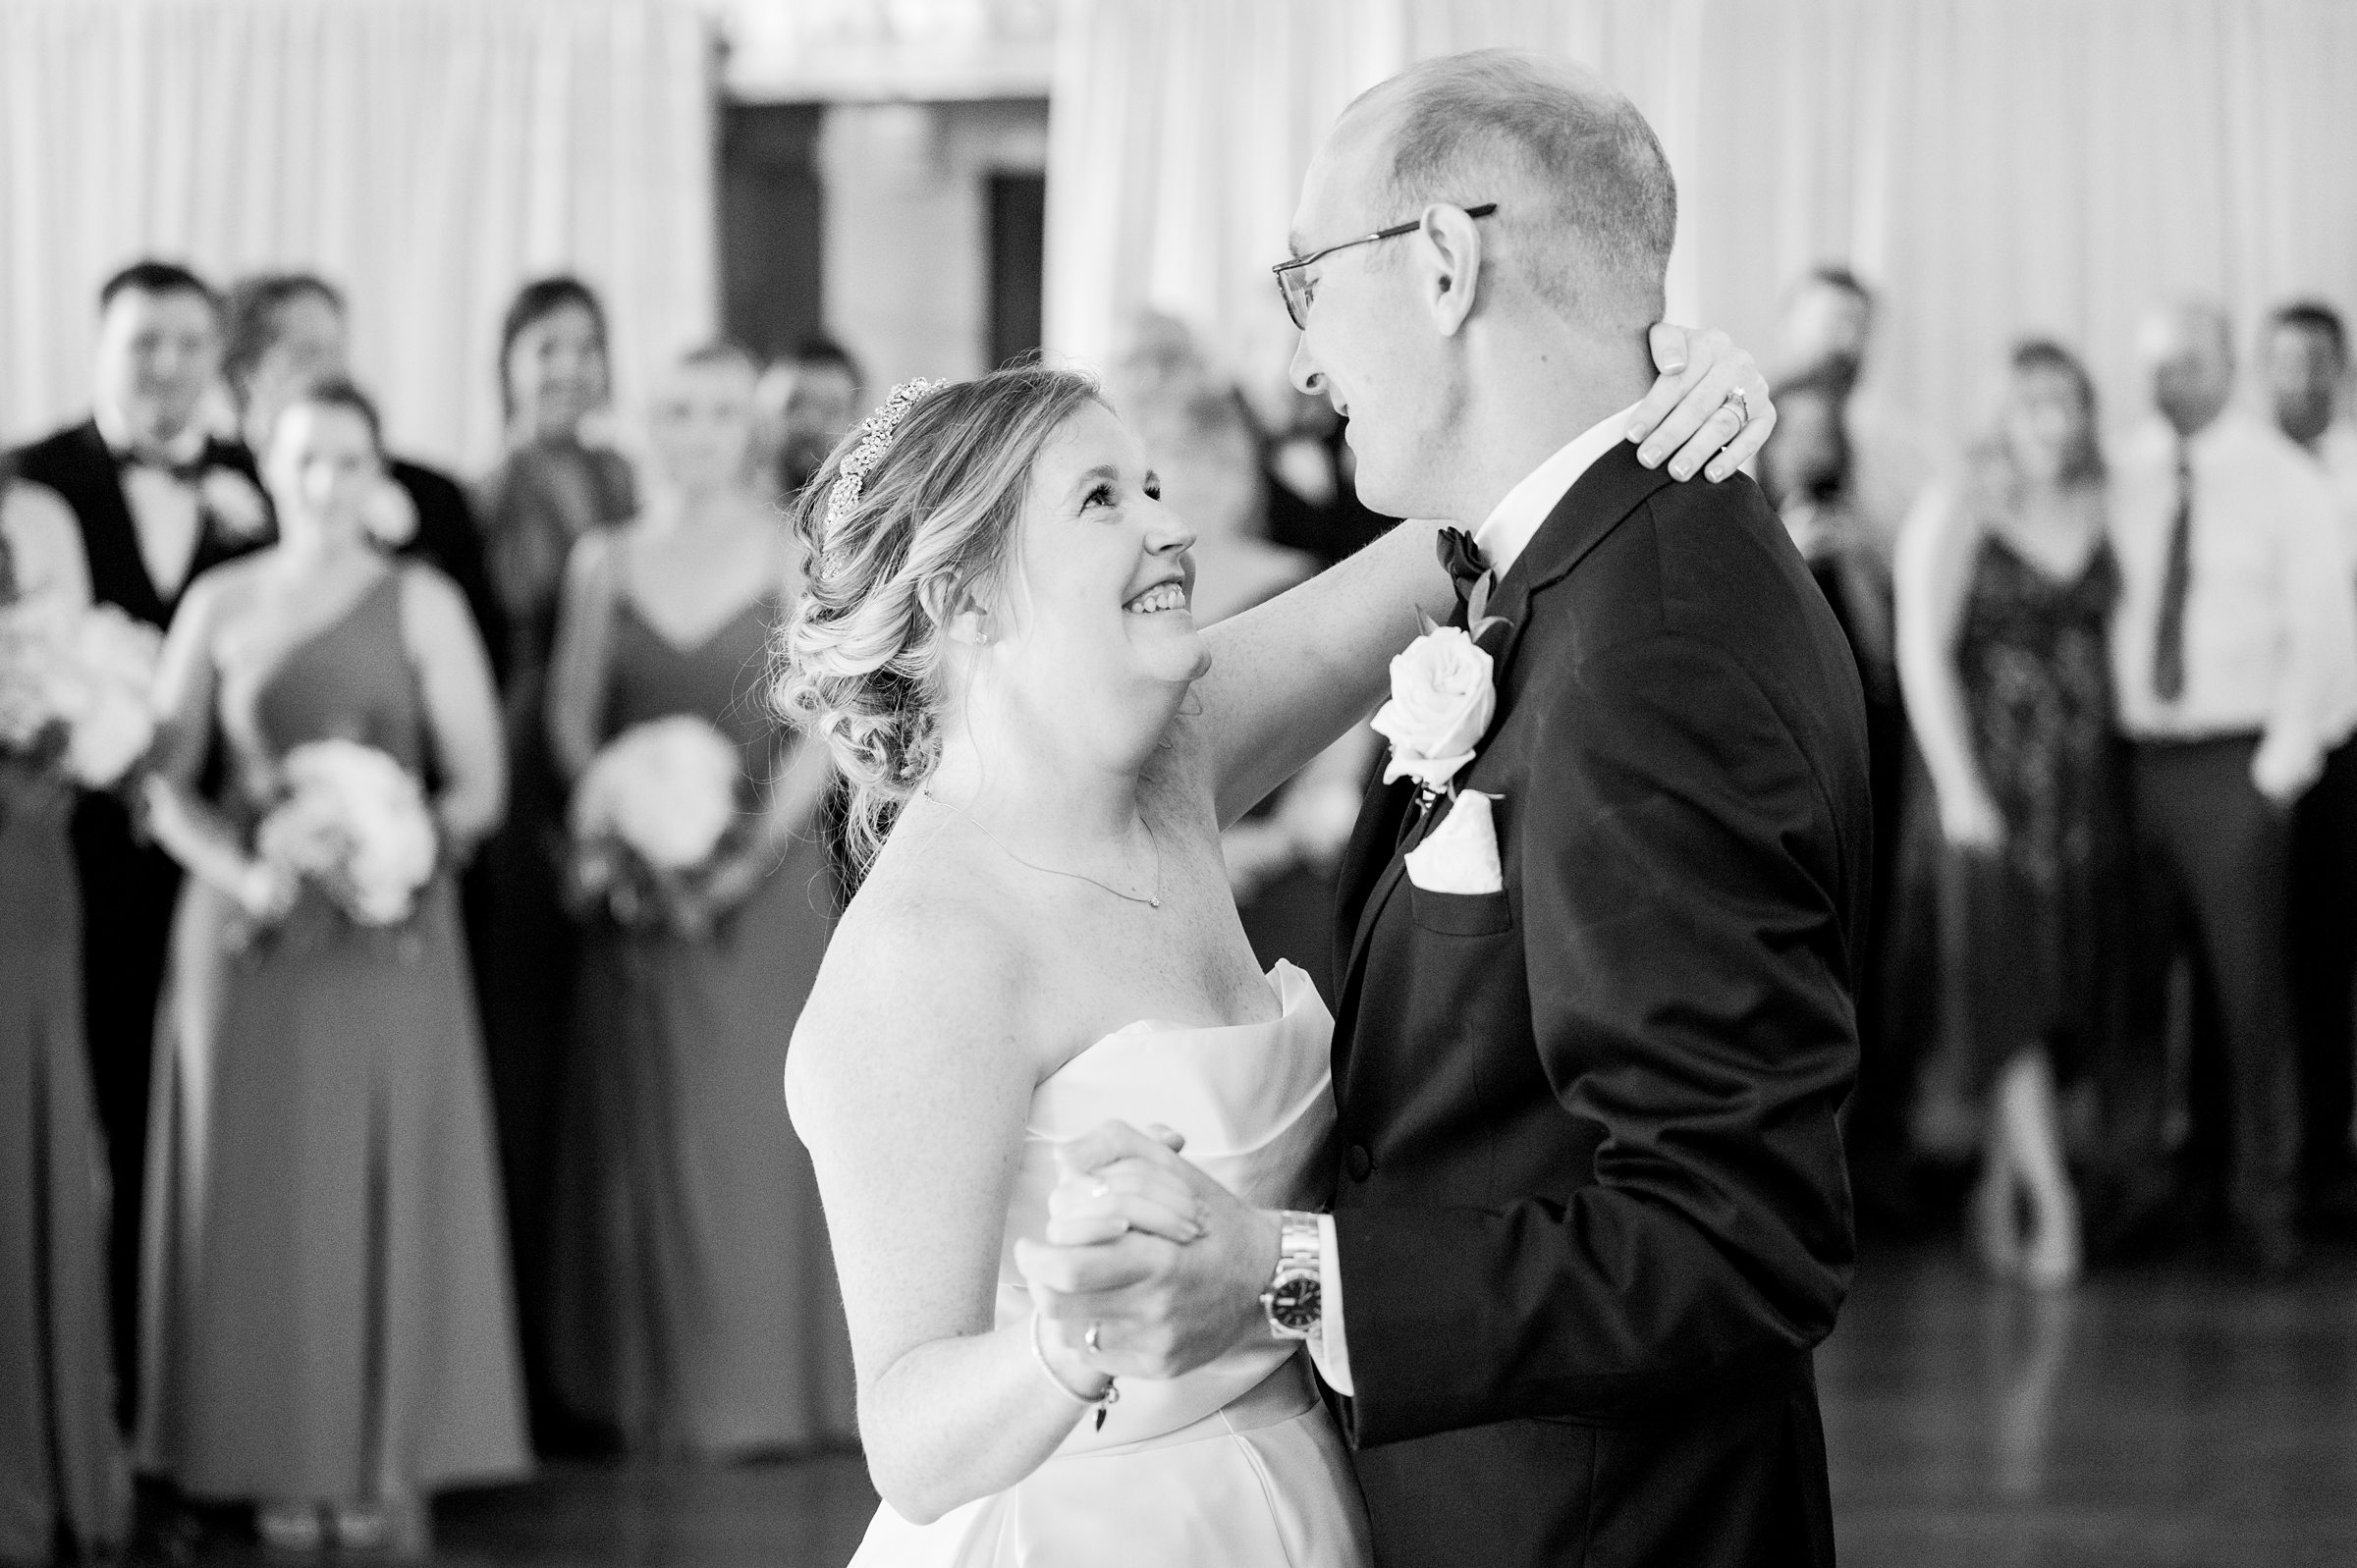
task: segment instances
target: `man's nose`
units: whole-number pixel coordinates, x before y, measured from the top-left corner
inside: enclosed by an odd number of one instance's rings
[[[1323,372],[1317,367],[1310,353],[1305,334],[1297,337],[1295,350],[1288,366],[1288,378],[1295,389],[1305,395],[1315,396],[1322,391],[1324,382]]]

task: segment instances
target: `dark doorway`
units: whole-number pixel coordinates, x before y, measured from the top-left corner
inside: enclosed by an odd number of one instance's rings
[[[989,175],[989,304],[990,361],[995,367],[1042,347],[1046,177],[1037,173],[999,172]]]
[[[767,361],[823,331],[824,189],[817,164],[817,145],[824,105],[798,104],[728,104],[723,107],[720,170],[720,235],[723,317],[727,333]]]

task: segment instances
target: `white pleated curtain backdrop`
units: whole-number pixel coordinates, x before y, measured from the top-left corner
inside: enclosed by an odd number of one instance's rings
[[[618,384],[627,410],[649,361],[712,331],[716,319],[711,49],[707,22],[695,9],[649,0],[0,0],[0,434],[17,439],[86,409],[96,284],[117,266],[143,253],[187,260],[219,283],[257,268],[318,270],[349,294],[356,372],[381,400],[399,447],[472,469],[495,455],[501,426],[494,363],[499,313],[521,281],[553,270],[576,271],[601,291],[611,311]]]
[[[1414,60],[1469,47],[1511,43],[1560,51],[1584,61],[1628,93],[1656,126],[1681,184],[1681,233],[1670,279],[1672,317],[1726,326],[1765,353],[1782,286],[1818,261],[1846,260],[1883,289],[1888,308],[1874,380],[1935,430],[1955,433],[1980,419],[2002,346],[2025,331],[2055,334],[2088,353],[2118,419],[2130,413],[2133,321],[2154,299],[2194,292],[2223,298],[2248,330],[2264,309],[2295,294],[2357,305],[2357,7],[2340,0],[1069,0],[1060,40],[1052,112],[1047,333],[1051,349],[1101,366],[1144,306],[1182,316],[1236,351],[1264,352],[1284,329],[1266,266],[1282,256],[1298,177],[1331,120],[1356,92]]]

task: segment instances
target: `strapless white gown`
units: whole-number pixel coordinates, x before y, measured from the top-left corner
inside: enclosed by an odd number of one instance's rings
[[[1124,1379],[1101,1432],[1088,1417],[1040,1469],[1009,1490],[964,1505],[926,1527],[881,1507],[851,1568],[1363,1568],[1370,1560],[1362,1502],[1340,1438],[1317,1395],[1307,1359],[1296,1347],[1255,1344],[1173,1380]],[[1265,1208],[1321,1207],[1334,1113],[1330,1077],[1331,1017],[1306,975],[1283,961],[1269,974],[1284,1014],[1273,1022],[1210,1029],[1141,1021],[1087,1048],[1037,1088],[1004,1238],[997,1313],[1002,1324],[1026,1318],[1031,1304],[1012,1257],[1016,1237],[1044,1235],[1048,1195],[1060,1179],[1051,1149],[1111,1118],[1167,1124],[1186,1134],[1185,1156],[1249,1203]]]

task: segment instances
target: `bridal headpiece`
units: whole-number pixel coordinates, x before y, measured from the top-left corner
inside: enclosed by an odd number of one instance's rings
[[[861,422],[859,444],[842,463],[828,500],[827,520],[830,527],[839,524],[858,504],[865,479],[889,450],[899,426],[908,411],[925,396],[950,384],[946,381],[917,378],[895,386],[884,405]]]

